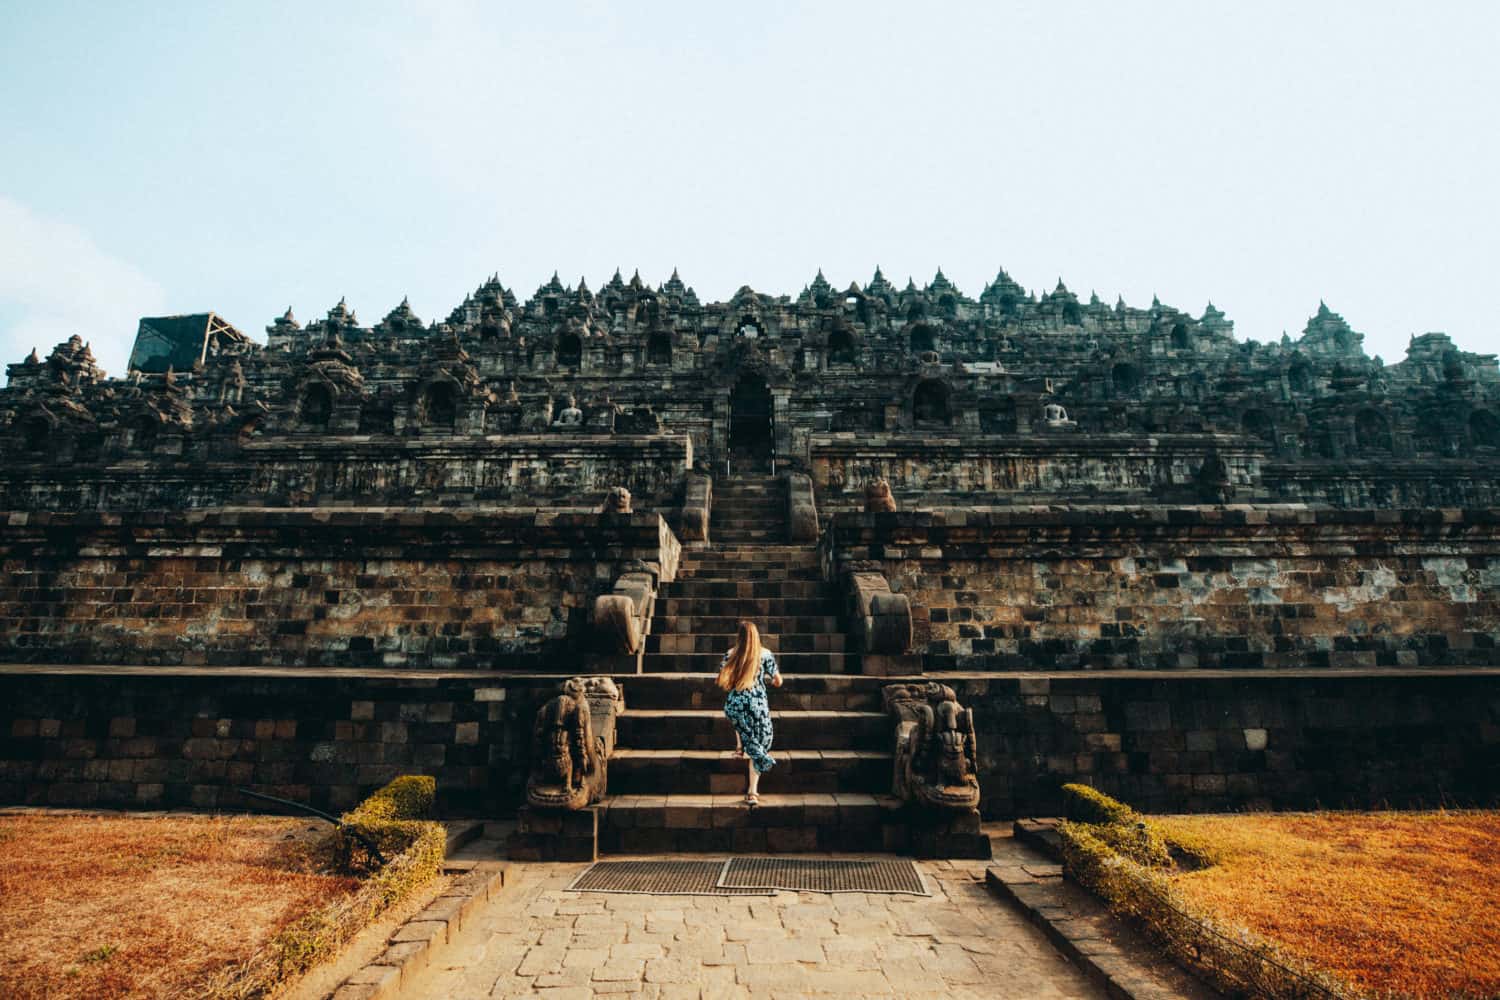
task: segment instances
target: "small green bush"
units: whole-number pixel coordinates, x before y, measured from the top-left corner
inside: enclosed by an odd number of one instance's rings
[[[435,778],[423,775],[409,775],[396,778],[363,801],[351,815],[356,817],[362,822],[385,820],[411,820],[424,819],[430,816],[435,799]]]
[[[344,866],[358,869],[353,860],[365,851],[360,837],[374,843],[383,856],[388,857],[408,850],[431,824],[423,820],[430,814],[435,798],[435,779],[429,776],[401,776],[376,791],[351,812],[344,814],[336,846],[337,854]],[[370,869],[367,863],[362,870]]]
[[[1131,808],[1090,786],[1074,783],[1061,786],[1064,797],[1064,814],[1067,819],[1075,822],[1093,824],[1103,824],[1132,821],[1136,814]]]

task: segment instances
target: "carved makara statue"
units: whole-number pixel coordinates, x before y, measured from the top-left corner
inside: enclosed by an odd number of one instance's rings
[[[952,687],[931,682],[927,683],[889,685],[884,688],[885,709],[896,724],[893,787],[893,794],[909,805],[938,810],[976,810],[980,795],[976,740],[972,712],[960,705]]]
[[[894,512],[897,508],[887,480],[881,478],[868,481],[865,485],[864,494],[864,512]]]
[[[578,810],[600,800],[607,790],[607,764],[615,743],[616,717],[623,708],[623,694],[611,679],[604,677],[575,677],[565,682],[560,693],[545,703],[538,712],[533,727],[531,770],[527,785],[527,803],[535,809]]]

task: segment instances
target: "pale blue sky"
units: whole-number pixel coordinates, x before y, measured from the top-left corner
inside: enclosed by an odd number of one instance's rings
[[[1239,337],[1294,336],[1324,297],[1389,361],[1400,360],[1410,333],[1444,329],[1468,350],[1500,350],[1496,279],[1500,266],[1500,3],[1131,2],[714,4],[80,3],[0,2],[0,361],[80,332],[112,372],[121,372],[139,314],[214,309],[254,336],[289,303],[305,321],[345,296],[368,324],[408,295],[423,319],[440,318],[494,270],[524,299],[554,271],[597,287],[618,266],[658,283],[676,266],[705,299],[728,297],[740,284],[795,294],[821,266],[832,283],[865,282],[878,263],[892,280],[929,280],[937,266],[973,296],[1002,264],[1025,286],[1049,290],[1060,275],[1076,292],[1148,305],[1152,294],[1198,315],[1210,299],[1236,321]]]

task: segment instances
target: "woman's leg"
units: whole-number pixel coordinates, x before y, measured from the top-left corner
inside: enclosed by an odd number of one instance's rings
[[[747,798],[755,798],[758,794],[758,789],[759,773],[756,769],[753,761],[747,759]]]

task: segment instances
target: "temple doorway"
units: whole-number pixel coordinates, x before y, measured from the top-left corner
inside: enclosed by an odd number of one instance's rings
[[[737,467],[749,460],[756,464],[768,463],[772,455],[773,443],[773,408],[770,390],[764,378],[758,375],[748,374],[741,377],[732,390],[730,404],[729,450],[731,459]]]

